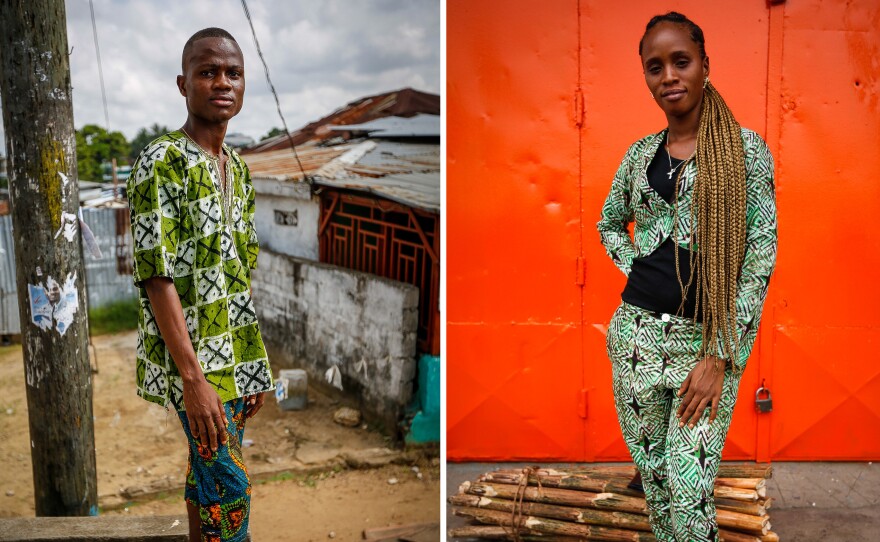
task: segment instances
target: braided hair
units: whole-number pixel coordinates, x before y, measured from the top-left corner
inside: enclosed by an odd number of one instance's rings
[[[692,281],[696,281],[696,301],[695,320],[702,311],[702,328],[703,334],[702,355],[720,356],[722,347],[735,367],[739,348],[736,318],[736,304],[737,284],[745,252],[746,236],[746,177],[744,152],[740,126],[720,94],[707,79],[704,89],[697,138],[695,156],[697,172],[691,209],[691,221],[694,231],[690,241],[690,277],[687,284],[683,284],[677,250],[675,260],[676,272],[682,292],[682,307]],[[669,22],[683,25],[689,32],[691,38],[698,46],[702,58],[706,57],[704,36],[700,27],[680,13],[671,12],[651,18],[646,28],[645,35],[659,22]],[[676,180],[675,194],[679,192],[682,167]],[[638,45],[641,55],[644,34]],[[673,223],[678,227],[677,218]]]

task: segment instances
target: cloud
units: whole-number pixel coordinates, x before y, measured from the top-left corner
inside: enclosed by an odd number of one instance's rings
[[[294,129],[319,118],[357,98],[409,86],[426,92],[440,93],[440,0],[248,0],[248,8],[289,128]],[[175,77],[180,73],[180,53],[185,40],[199,29],[218,25],[234,34],[245,56],[247,86],[244,109],[230,123],[228,132],[241,132],[257,139],[280,123],[240,0],[143,1],[139,0],[93,0],[109,111],[111,129],[122,131],[130,140],[140,128],[157,123],[174,128],[182,125],[186,118],[185,105],[176,88]],[[78,129],[86,124],[105,124],[97,63],[88,0],[67,1],[67,24],[73,92],[74,124]]]

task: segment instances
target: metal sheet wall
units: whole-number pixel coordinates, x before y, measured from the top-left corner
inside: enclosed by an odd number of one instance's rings
[[[447,198],[447,450],[449,459],[628,460],[614,413],[604,341],[605,328],[625,281],[605,255],[595,231],[599,210],[622,154],[631,142],[666,125],[662,114],[646,94],[636,49],[645,24],[660,8],[682,11],[699,23],[706,33],[712,78],[741,123],[764,136],[776,157],[781,249],[758,342],[744,377],[724,459],[880,459],[880,366],[870,361],[880,338],[880,290],[875,285],[880,265],[880,244],[872,218],[880,211],[880,158],[875,147],[880,138],[880,65],[880,2],[796,0],[768,8],[764,0],[712,5],[695,0],[659,5],[646,0],[621,3],[604,0],[541,3],[523,0],[498,4],[450,0],[447,10],[448,141]],[[755,415],[753,393],[762,380],[774,391],[774,413]]]
[[[116,249],[117,239],[114,209],[83,209],[83,218],[94,234],[102,253],[102,258],[96,259],[89,254],[85,255],[86,275],[89,307],[98,307],[121,300],[132,299],[138,295],[133,285],[131,276],[117,273]],[[20,320],[15,272],[15,263],[11,215],[0,216],[0,334],[20,334]],[[126,231],[126,236],[130,238],[130,233]]]
[[[115,302],[134,298],[138,295],[130,274],[119,274],[117,270],[117,244],[123,240],[117,240],[116,209],[83,209],[83,219],[94,234],[102,254],[101,258],[97,259],[86,252],[85,261],[89,307],[99,307]],[[123,247],[131,247],[130,232],[127,227],[124,232],[127,241],[123,243]]]
[[[0,334],[18,334],[20,329],[20,319],[17,295],[14,254],[14,247],[12,233],[12,219],[10,215],[0,216]]]

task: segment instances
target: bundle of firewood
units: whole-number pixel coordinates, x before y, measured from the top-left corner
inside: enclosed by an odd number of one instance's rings
[[[494,471],[481,475],[476,481],[466,482],[459,487],[459,493],[449,498],[454,514],[472,519],[472,525],[450,529],[448,538],[465,538],[532,541],[573,541],[586,540],[655,542],[648,519],[648,512],[640,479],[634,466],[592,467],[586,466],[563,470],[535,467]],[[778,542],[779,536],[772,532],[767,512],[773,500],[766,496],[766,480],[773,474],[769,465],[744,464],[721,464],[714,491],[720,541],[725,542]]]

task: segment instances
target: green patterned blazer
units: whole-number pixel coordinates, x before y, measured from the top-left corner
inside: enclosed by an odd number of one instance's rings
[[[691,208],[696,172],[696,161],[688,161],[682,174],[678,192],[675,196],[679,209],[677,214],[678,226],[674,228],[675,215],[673,204],[667,203],[648,183],[646,170],[666,135],[665,130],[640,139],[628,149],[612,182],[611,188],[602,208],[601,219],[597,225],[603,245],[614,263],[624,274],[629,275],[633,259],[649,255],[674,233],[678,234],[674,242],[688,249],[694,229],[691,223]],[[755,340],[770,277],[775,265],[777,249],[777,219],[774,180],[774,162],[766,144],[756,132],[742,128],[747,181],[747,223],[746,248],[738,284],[736,308],[739,337],[739,356],[735,362],[739,369],[744,368]],[[628,229],[631,222],[635,223],[632,239]]]

